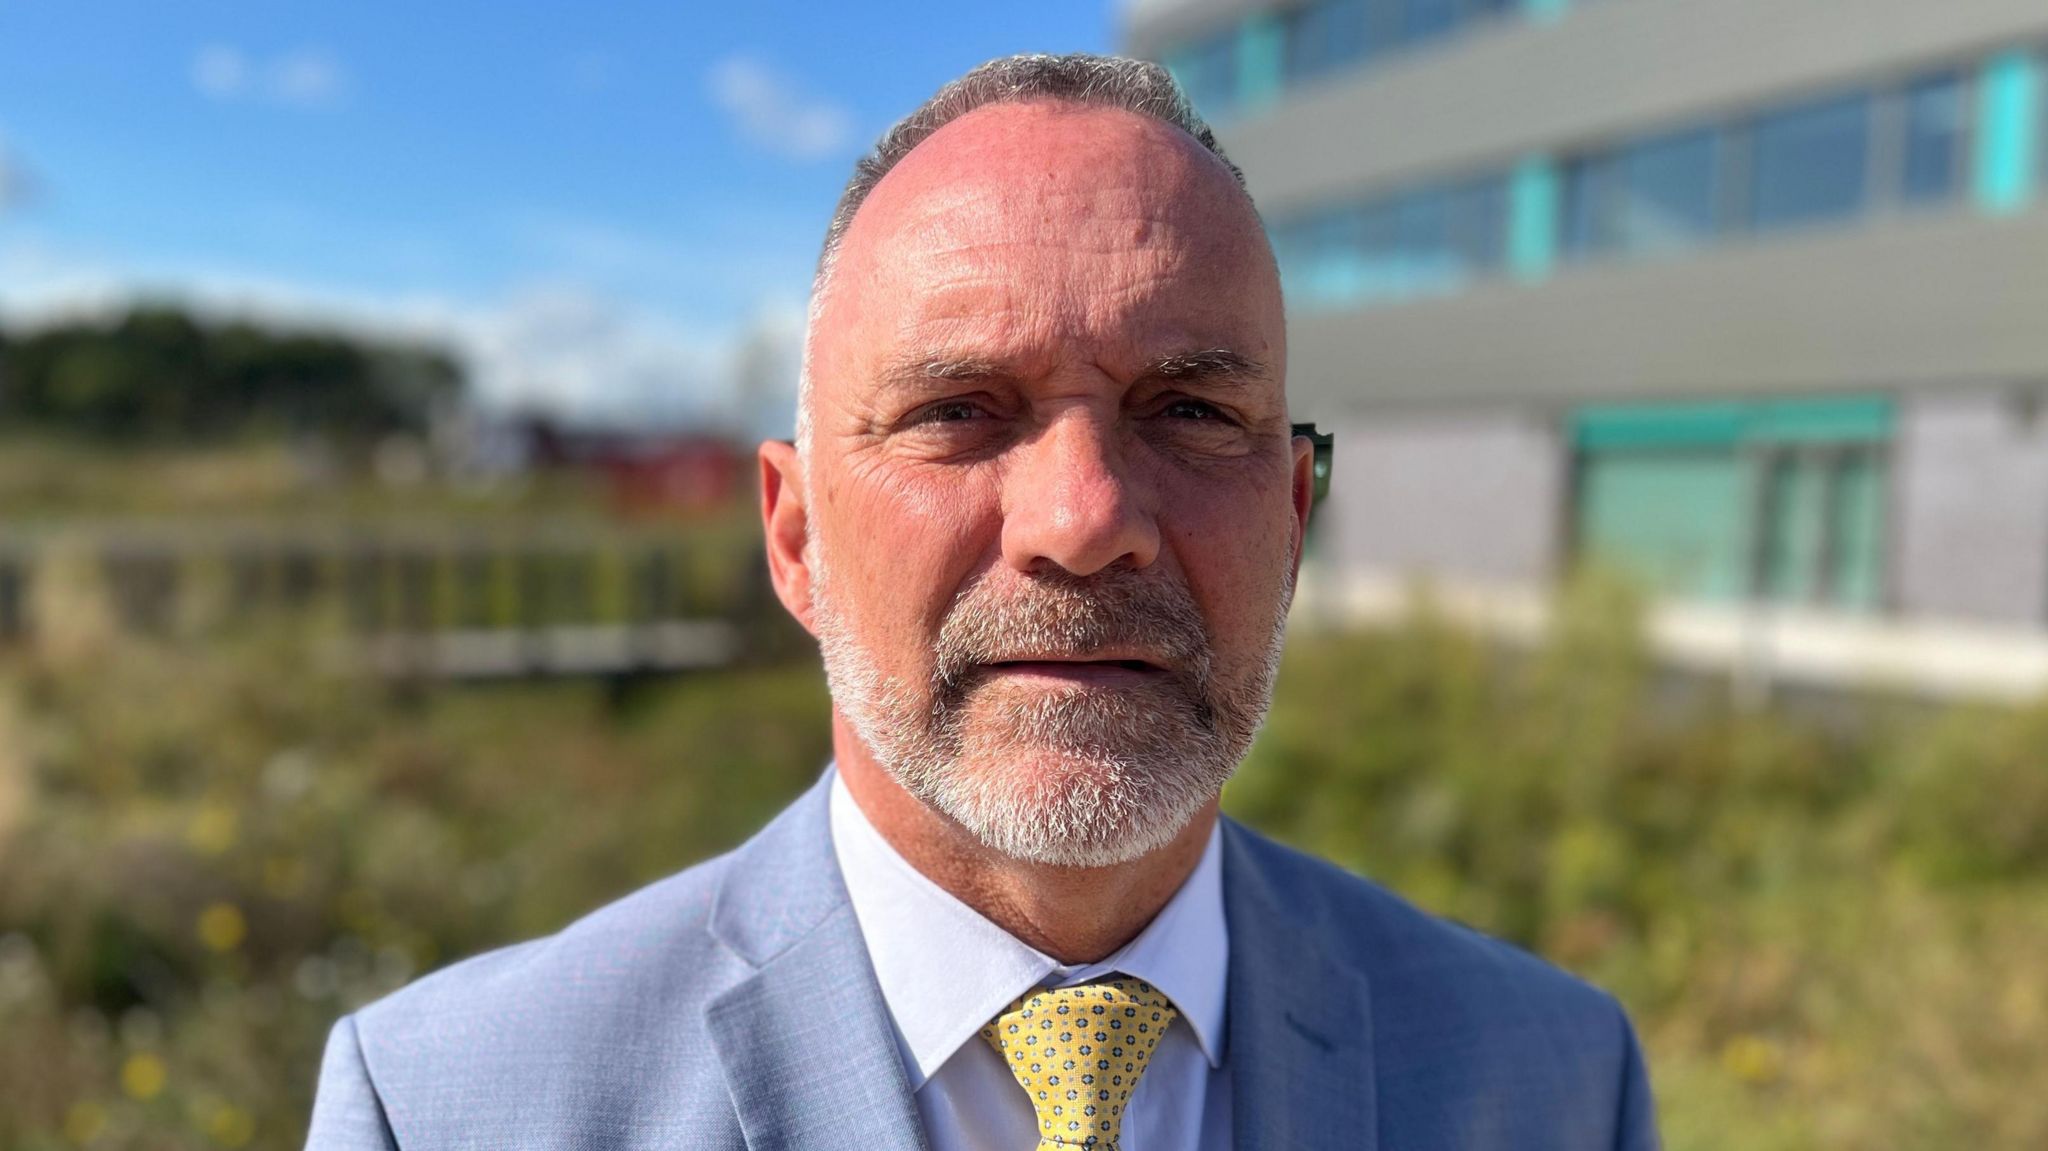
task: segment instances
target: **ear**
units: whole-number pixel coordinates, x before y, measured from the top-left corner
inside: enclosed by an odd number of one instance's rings
[[[1291,496],[1294,519],[1294,543],[1293,571],[1296,578],[1305,552],[1306,534],[1314,498],[1315,484],[1314,461],[1314,442],[1305,436],[1295,436],[1292,441],[1292,473]]]
[[[800,624],[815,635],[812,618],[812,586],[805,548],[808,511],[804,501],[803,465],[793,444],[785,441],[766,441],[757,452],[761,471],[761,512],[771,584],[783,605]]]

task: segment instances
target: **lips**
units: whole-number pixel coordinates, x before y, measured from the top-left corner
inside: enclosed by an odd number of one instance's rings
[[[1142,683],[1166,675],[1166,669],[1158,664],[1139,658],[1124,658],[1062,659],[1023,659],[996,662],[984,665],[988,674],[1004,678],[1045,680],[1076,684],[1105,685]]]

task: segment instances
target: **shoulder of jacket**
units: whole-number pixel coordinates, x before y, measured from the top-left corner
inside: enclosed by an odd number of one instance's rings
[[[1426,994],[1448,1000],[1507,991],[1524,1002],[1586,1021],[1613,1021],[1621,1008],[1610,994],[1520,947],[1455,920],[1425,910],[1375,881],[1235,824],[1240,847],[1271,891],[1282,892],[1303,925],[1332,956],[1366,971],[1378,991]]]
[[[693,950],[714,946],[705,929],[713,899],[731,857],[722,855],[655,882],[587,914],[554,933],[505,946],[463,959],[433,972],[359,1009],[354,1015],[365,1047],[449,1016],[474,1019],[498,1009],[529,1009],[537,997],[558,996],[568,989],[589,986],[594,978],[614,982],[657,976],[656,972],[636,972],[631,968],[635,958],[659,956],[663,967],[691,960]]]

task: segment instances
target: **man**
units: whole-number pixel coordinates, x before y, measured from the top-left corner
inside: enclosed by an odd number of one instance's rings
[[[762,447],[763,515],[773,583],[784,604],[819,638],[834,703],[835,765],[809,794],[738,851],[657,884],[550,937],[458,964],[338,1023],[327,1051],[311,1138],[313,1148],[1131,1148],[1642,1148],[1654,1146],[1650,1100],[1631,1029],[1613,1000],[1513,949],[1430,918],[1371,885],[1218,819],[1217,798],[1267,709],[1311,501],[1310,444],[1289,433],[1281,295],[1272,255],[1243,183],[1163,71],[1134,61],[1081,56],[996,60],[945,88],[862,160],[831,224],[815,287],[796,444]]]

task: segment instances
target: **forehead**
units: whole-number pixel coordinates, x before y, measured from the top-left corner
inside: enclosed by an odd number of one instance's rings
[[[1270,358],[1278,353],[1280,314],[1278,283],[1256,214],[1221,161],[1175,127],[1122,110],[1029,102],[984,108],[952,122],[919,145],[878,184],[846,232],[821,324],[819,350],[832,349],[839,364],[870,359],[908,342],[965,344],[998,354],[1034,355],[1055,347],[1105,356],[1179,350],[1168,345],[1237,346],[1247,354]]]

